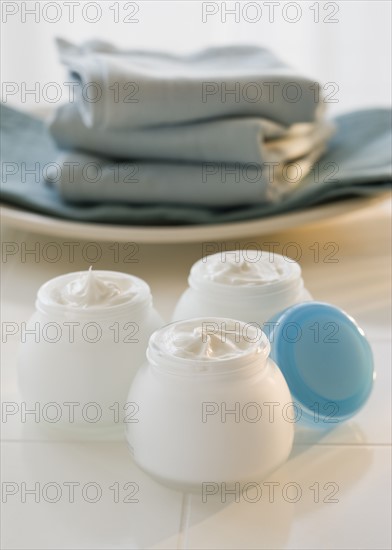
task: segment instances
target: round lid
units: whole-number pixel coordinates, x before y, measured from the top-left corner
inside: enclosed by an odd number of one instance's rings
[[[350,316],[340,309],[326,303],[314,302],[306,302],[291,307],[278,314],[264,326],[271,344],[271,357],[277,364],[284,375],[294,400],[300,405],[305,417],[310,417],[316,422],[337,422],[353,415],[364,404],[371,392],[374,376],[372,351],[363,331]]]

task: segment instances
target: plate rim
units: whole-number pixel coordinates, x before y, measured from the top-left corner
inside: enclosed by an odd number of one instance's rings
[[[55,217],[17,207],[6,203],[0,203],[0,217],[3,225],[21,230],[30,230],[39,234],[50,235],[54,237],[76,237],[82,240],[87,240],[93,236],[95,240],[106,241],[135,242],[157,244],[170,244],[192,242],[198,242],[210,238],[225,240],[232,237],[240,238],[246,236],[271,233],[297,226],[320,222],[335,217],[351,213],[377,204],[387,199],[391,194],[390,190],[375,196],[363,196],[317,205],[310,208],[298,210],[256,219],[210,224],[177,225],[173,226],[161,225],[146,226],[77,221]]]

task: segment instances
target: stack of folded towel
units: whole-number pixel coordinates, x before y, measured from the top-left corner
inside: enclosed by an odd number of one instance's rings
[[[311,80],[300,76],[265,49],[249,46],[213,48],[194,55],[181,56],[140,51],[121,51],[105,43],[91,42],[79,47],[59,39],[58,43],[62,62],[67,66],[75,93],[75,99],[57,110],[49,125],[50,132],[62,152],[57,164],[47,174],[47,180],[56,185],[65,201],[77,203],[181,204],[214,207],[228,207],[276,202],[297,188],[323,152],[332,133],[332,125],[324,120],[324,104],[319,85]]]

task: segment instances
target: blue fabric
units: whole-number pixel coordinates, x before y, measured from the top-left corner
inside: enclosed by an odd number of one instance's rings
[[[45,184],[48,167],[55,161],[59,153],[43,122],[2,105],[1,112],[1,148],[2,164],[1,197],[4,202],[53,216],[74,220],[141,225],[216,223],[254,219],[302,209],[325,201],[356,195],[373,195],[389,189],[392,181],[391,170],[391,112],[386,109],[373,109],[349,113],[338,117],[334,120],[337,130],[329,145],[327,153],[315,164],[315,169],[301,182],[300,186],[279,201],[269,204],[262,204],[254,199],[250,203],[232,207],[202,207],[184,203],[180,205],[156,203],[146,204],[109,203],[97,204],[90,203],[78,204],[67,203],[62,200],[56,189]],[[25,173],[33,169],[35,173]]]
[[[286,127],[270,120],[253,117],[233,117],[186,124],[170,125],[162,125],[154,127],[131,128],[125,127],[119,128],[89,127],[82,118],[76,104],[69,103],[60,107],[49,122],[49,129],[59,148],[71,150],[75,149],[95,155],[123,160],[136,159],[145,159],[201,163],[202,162],[234,162],[242,163],[285,162],[305,156],[324,143],[333,134],[333,127],[324,121],[296,124]]]
[[[49,124],[50,131],[60,149],[78,150],[78,162],[82,161],[81,152],[87,153],[86,162],[104,163],[105,158],[154,162],[150,167],[145,162],[141,168],[140,184],[129,197],[126,189],[110,186],[110,173],[100,187],[87,186],[94,199],[143,200],[151,202],[148,184],[164,193],[155,200],[167,195],[170,202],[170,191],[163,183],[166,174],[170,190],[182,185],[184,173],[178,163],[184,162],[199,166],[187,168],[187,185],[194,188],[196,201],[211,206],[220,201],[213,200],[214,179],[210,180],[208,196],[200,180],[200,166],[202,162],[253,163],[278,162],[284,166],[289,160],[304,158],[304,163],[314,162],[314,150],[320,154],[333,129],[323,119],[325,106],[319,84],[301,75],[280,61],[272,52],[260,47],[238,45],[211,48],[186,56],[151,51],[119,50],[110,44],[94,41],[79,46],[58,39],[60,58],[67,68],[74,90],[69,103],[56,110]],[[248,192],[246,178],[240,180],[243,195],[242,202],[266,197],[261,191],[265,181]],[[239,192],[231,187],[224,204],[238,204]],[[72,191],[72,200],[85,199],[85,193],[82,185]],[[159,169],[161,184],[156,186],[154,174]],[[157,167],[156,163],[163,161],[174,165]],[[221,190],[217,184],[217,197]],[[190,195],[187,202],[194,202]]]
[[[70,79],[76,83],[77,106],[86,125],[92,128],[143,128],[214,120],[218,118],[241,117],[256,117],[267,118],[285,126],[299,122],[313,122],[319,107],[320,85],[286,65],[269,50],[251,45],[237,45],[211,48],[184,56],[179,56],[161,52],[132,50],[126,51],[117,49],[113,45],[98,41],[90,41],[79,46],[58,38],[57,42],[61,61],[68,67]],[[89,95],[87,85],[92,88]]]

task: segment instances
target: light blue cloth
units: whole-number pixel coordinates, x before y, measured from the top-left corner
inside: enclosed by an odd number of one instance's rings
[[[277,162],[282,163],[311,154],[314,149],[323,145],[332,134],[333,126],[325,122],[295,124],[288,128],[266,119],[247,117],[233,117],[173,126],[163,125],[154,127],[130,128],[90,128],[84,121],[76,104],[68,104],[60,107],[49,122],[49,129],[58,146],[63,149],[77,149],[89,153],[123,160],[127,159],[138,160],[144,159],[190,162],[198,163],[205,162],[227,162],[252,163]]]
[[[3,106],[1,110],[1,150],[2,162],[1,197],[4,202],[57,217],[76,220],[110,223],[124,223],[145,225],[215,223],[254,219],[301,209],[326,201],[356,195],[373,195],[389,189],[392,181],[391,166],[391,112],[387,109],[373,109],[346,114],[335,118],[337,130],[329,145],[328,151],[316,164],[315,169],[308,175],[297,189],[280,201],[270,204],[262,204],[254,200],[247,204],[230,207],[196,207],[191,204],[164,204],[157,201],[153,204],[109,203],[95,204],[91,202],[80,204],[65,203],[55,189],[47,185],[43,178],[59,153],[49,135],[45,124],[35,118]],[[186,197],[187,189],[185,185],[177,190]],[[33,169],[33,173],[25,172]]]
[[[198,164],[127,162],[118,163],[105,159],[73,152],[56,159],[56,166],[47,171],[46,179],[56,187],[64,200],[74,203],[108,203],[112,202],[138,204],[181,204],[212,207],[230,207],[257,202],[272,202],[281,189],[274,180],[274,185],[269,184],[260,167],[217,163]]]
[[[285,163],[265,163],[261,165],[254,163],[247,164],[214,162],[195,163],[165,162],[116,162],[110,159],[92,156],[76,151],[67,152],[56,159],[56,165],[46,172],[46,180],[56,186],[64,200],[75,203],[82,202],[106,203],[111,202],[124,202],[136,204],[191,204],[196,206],[219,207],[237,207],[241,205],[254,203],[265,204],[279,201],[284,194],[292,192],[300,183],[320,155],[320,149],[316,148],[313,152],[291,164]]]
[[[297,186],[323,151],[333,129],[321,118],[325,105],[320,97],[319,84],[297,74],[265,49],[253,46],[237,46],[213,48],[187,56],[176,56],[158,52],[122,51],[102,42],[91,42],[78,46],[59,40],[60,57],[67,66],[76,88],[76,101],[57,109],[48,127],[58,146],[69,151],[56,160],[60,167],[47,173],[47,181],[55,181],[63,199],[69,202],[125,202],[145,204],[166,203],[213,207],[231,207],[253,203],[273,203]],[[294,159],[297,164],[295,170],[287,166]],[[114,164],[114,159],[127,162]],[[133,90],[124,96],[124,90]]]
[[[331,136],[331,128],[325,124],[322,115],[325,107],[318,83],[298,74],[265,49],[253,46],[237,46],[210,48],[198,53],[186,56],[176,56],[164,53],[141,51],[121,51],[108,44],[92,41],[78,47],[63,40],[58,40],[60,58],[68,68],[74,91],[69,103],[56,111],[49,125],[51,132],[59,147],[65,149],[79,149],[89,153],[118,159],[180,161],[198,163],[206,161],[240,163],[286,162],[291,159],[305,156],[324,143]]]
[[[210,48],[190,55],[177,56],[166,53],[133,50],[124,52],[105,42],[93,41],[78,46],[61,39],[57,40],[61,60],[68,68],[72,79],[81,86],[75,88],[78,100],[77,105],[85,124],[92,128],[136,128],[211,120],[230,117],[258,117],[270,119],[285,126],[299,122],[311,122],[315,119],[319,104],[320,86],[309,78],[299,76],[297,72],[287,66],[266,49],[253,46],[230,46]]]

